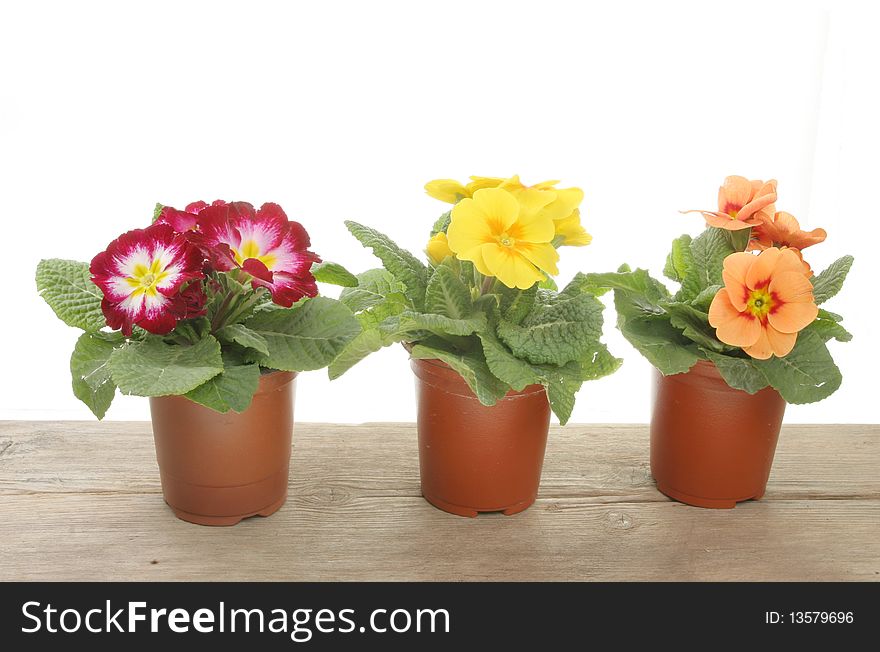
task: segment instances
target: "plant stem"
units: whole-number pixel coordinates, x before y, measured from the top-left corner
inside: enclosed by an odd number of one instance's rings
[[[487,294],[491,289],[494,284],[495,278],[490,276],[488,276],[483,279],[481,287],[481,295]]]
[[[215,313],[211,322],[211,333],[215,332],[224,325],[229,306],[234,296],[232,292],[228,292]]]
[[[258,302],[262,297],[262,292],[254,292],[250,297],[239,303],[229,310],[222,325],[231,323],[235,323],[245,314],[258,303]]]

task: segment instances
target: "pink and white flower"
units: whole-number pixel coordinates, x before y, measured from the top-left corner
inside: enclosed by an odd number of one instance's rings
[[[162,223],[171,225],[175,231],[183,233],[197,230],[198,214],[210,205],[201,200],[187,205],[183,211],[177,209],[170,206],[163,206],[156,223]],[[228,203],[223,200],[215,200],[211,205],[218,206],[226,205]]]
[[[320,261],[319,256],[309,250],[310,238],[300,223],[289,220],[280,205],[265,202],[257,212],[252,205],[245,202],[236,202],[220,205],[214,205],[202,208],[198,215],[197,236],[209,249],[228,248],[227,264],[240,268],[252,276],[252,288],[264,287],[268,289],[275,303],[287,308],[304,296],[314,297],[318,292],[316,282],[310,271],[312,264]]]
[[[173,330],[178,320],[203,314],[205,296],[200,283],[189,283],[202,277],[203,255],[185,237],[168,224],[157,223],[145,229],[132,230],[120,236],[92,260],[90,268],[93,282],[103,291],[102,309],[109,327],[121,330],[127,336],[131,335],[134,324],[152,333],[166,334]]]

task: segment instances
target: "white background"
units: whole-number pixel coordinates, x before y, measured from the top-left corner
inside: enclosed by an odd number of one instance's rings
[[[422,185],[431,178],[521,174],[528,184],[549,178],[584,187],[583,217],[595,241],[590,247],[562,249],[562,282],[578,271],[607,271],[626,261],[660,273],[670,242],[682,232],[699,233],[701,220],[677,210],[713,207],[719,183],[727,174],[779,179],[779,208],[794,213],[807,228],[826,227],[828,242],[807,251],[816,270],[848,252],[858,261],[844,291],[827,308],[844,314],[855,341],[831,346],[845,379],[841,391],[818,405],[789,407],[788,422],[877,422],[877,301],[878,155],[880,151],[877,16],[868,4],[794,2],[664,3],[503,2],[371,2],[57,2],[3,3],[0,13],[0,184],[2,192],[2,383],[0,419],[92,419],[69,391],[68,357],[78,333],[60,323],[36,295],[32,273],[40,257],[88,260],[119,233],[148,223],[156,201],[181,207],[194,199],[277,201],[310,231],[315,251],[358,272],[377,263],[344,229],[343,219],[354,219],[380,229],[414,252],[422,250],[432,221],[447,207],[423,194]],[[301,421],[413,420],[412,378],[403,349],[384,349],[331,385],[322,371],[301,375],[296,410]],[[644,422],[649,416],[650,368],[609,323],[607,341],[625,363],[617,375],[583,386],[573,422]],[[118,396],[107,419],[148,419],[146,400]]]

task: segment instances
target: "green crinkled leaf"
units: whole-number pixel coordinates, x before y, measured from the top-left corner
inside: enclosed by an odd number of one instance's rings
[[[710,286],[723,284],[722,276],[723,262],[726,257],[735,251],[725,233],[723,229],[709,227],[701,234],[691,241],[689,249],[691,257],[686,272],[681,281],[681,290],[675,298],[683,302],[697,297],[699,293]]]
[[[479,332],[479,336],[481,341],[486,362],[492,374],[515,390],[520,391],[530,385],[541,382],[541,376],[537,370],[527,362],[518,358],[493,334],[489,332]]]
[[[154,224],[159,218],[164,208],[162,204],[157,202],[155,205],[153,210],[152,221]]]
[[[479,333],[483,350],[489,369],[495,376],[509,385],[513,390],[520,391],[530,385],[539,383],[545,385],[552,409],[563,425],[569,420],[575,401],[575,395],[579,390],[583,381],[592,380],[611,374],[618,369],[622,361],[610,354],[604,344],[596,342],[589,353],[582,360],[573,361],[561,366],[545,364],[533,365],[516,357],[500,340],[490,333]]]
[[[377,328],[390,317],[394,317],[399,315],[407,309],[407,303],[405,297],[399,294],[391,294],[380,303],[374,305],[370,308],[359,313],[356,316],[364,329]]]
[[[723,286],[719,285],[711,285],[699,292],[697,296],[690,301],[690,305],[701,312],[708,314],[709,309],[713,300],[717,293]]]
[[[123,340],[119,333],[95,333],[85,332],[78,338],[70,362],[73,394],[86,405],[98,419],[103,419],[115,395],[116,385],[112,378],[109,363],[110,357],[116,347],[122,344]]]
[[[691,235],[685,234],[673,241],[671,250],[667,258],[663,272],[665,276],[671,280],[681,283],[687,276],[692,263],[692,256],[690,248],[692,241]],[[689,288],[685,294],[693,288]]]
[[[359,275],[359,287],[343,290],[341,301],[357,312],[356,316],[362,328],[361,332],[348,343],[328,367],[328,374],[331,380],[337,378],[370,354],[394,343],[404,341],[411,332],[401,330],[399,316],[407,307],[408,301],[402,293],[404,286],[389,273],[383,269],[374,269]]]
[[[830,311],[819,308],[819,313],[815,320],[808,328],[815,331],[826,343],[829,340],[834,339],[840,342],[849,342],[852,338],[852,334],[839,324],[844,320],[842,316]]]
[[[474,282],[476,273],[477,273],[476,269],[471,261],[462,260],[455,257],[451,257],[444,260],[444,264],[450,265],[453,269],[457,271],[461,280],[467,285],[469,285]]]
[[[68,325],[87,331],[98,331],[106,325],[105,318],[101,310],[102,292],[91,280],[88,263],[58,259],[46,259],[39,262],[36,271],[36,283],[39,293],[59,318]]]
[[[515,288],[509,288],[500,283],[496,283],[496,289],[500,300],[499,304],[500,312],[503,318],[508,321],[515,324],[520,324],[532,310],[535,304],[536,297],[539,289],[537,285],[533,285],[529,289],[523,290]]]
[[[545,366],[542,381],[546,389],[551,408],[559,420],[561,425],[565,425],[568,421],[573,410],[577,393],[580,389],[583,381],[580,376],[581,369],[577,362],[571,362],[562,366]]]
[[[475,313],[469,290],[454,271],[448,265],[439,265],[434,271],[427,284],[424,303],[426,312],[435,314],[458,320],[465,319]]]
[[[254,394],[257,390],[261,373],[258,364],[231,365],[227,364],[223,371],[206,382],[185,394],[187,398],[218,412],[224,413],[230,410],[240,413],[247,409],[250,405]]]
[[[420,313],[412,311],[404,311],[399,316],[400,331],[427,331],[439,335],[466,336],[486,328],[486,318],[484,313],[477,312],[463,319],[455,319],[437,314]]]
[[[383,330],[379,328],[371,328],[364,330],[348,343],[342,351],[330,364],[328,368],[328,374],[331,380],[339,377],[367,356],[385,347],[405,340],[409,333],[393,329]]]
[[[262,366],[285,371],[304,371],[322,368],[328,365],[361,330],[360,324],[347,306],[340,302],[326,297],[316,297],[298,302],[291,308],[270,312],[258,313],[244,324],[264,338],[267,344],[269,353],[258,360]]]
[[[179,341],[182,337],[192,343],[201,339],[207,334],[211,333],[211,325],[209,320],[204,317],[199,317],[180,321],[177,324],[174,330],[175,339]]]
[[[598,296],[606,291],[609,288],[597,288],[591,279],[590,275],[578,272],[566,286],[562,289],[560,293],[569,296],[574,296],[586,292]]]
[[[267,356],[269,355],[268,343],[263,336],[247,327],[242,324],[230,324],[219,329],[215,334],[221,343],[236,343],[246,348],[252,349],[262,355]]]
[[[672,375],[686,372],[699,358],[696,352],[696,345],[682,337],[681,332],[675,328],[666,319],[639,319],[619,320],[618,324],[623,335],[652,365],[665,375]]]
[[[595,380],[610,375],[622,366],[623,360],[612,355],[604,344],[600,343],[596,343],[592,351],[584,358],[579,361],[580,367],[580,378],[584,381]]]
[[[411,356],[416,359],[437,359],[446,363],[462,376],[481,404],[488,406],[492,406],[509,391],[508,385],[494,376],[485,361],[477,355],[456,353],[433,346],[429,346],[422,344],[416,344],[411,351]]]
[[[818,314],[818,319],[825,319],[834,321],[839,323],[843,320],[843,316],[829,311],[824,309],[819,309]]]
[[[357,275],[358,285],[355,287],[342,289],[339,300],[356,313],[366,310],[384,301],[394,295],[404,297],[406,286],[395,278],[391,273],[381,268],[375,268]]]
[[[841,258],[836,261],[818,275],[812,278],[814,299],[816,304],[820,305],[833,297],[839,292],[854,261],[853,257],[848,255]]]
[[[431,233],[432,237],[438,233],[443,232],[445,233],[447,230],[451,221],[451,210],[442,214],[435,222],[432,228]]]
[[[345,287],[358,287],[358,278],[346,269],[340,264],[328,261],[312,264],[311,272],[315,279],[320,282]]]
[[[342,352],[329,364],[328,373],[331,380],[337,378],[370,354],[390,345],[411,339],[415,332],[401,329],[400,320],[397,314],[391,315],[380,321],[376,321],[378,312],[386,307],[382,304],[356,316],[363,326],[362,331],[343,348]]]
[[[352,221],[346,221],[345,223],[350,232],[360,241],[362,245],[371,249],[373,253],[381,260],[386,270],[393,274],[395,278],[406,286],[405,294],[414,308],[420,311],[424,308],[424,299],[427,281],[427,267],[409,252],[401,248],[385,235],[375,230]]]
[[[590,294],[580,294],[575,296],[557,295],[541,290],[538,295],[534,307],[520,325],[502,318],[497,327],[498,335],[517,357],[534,364],[545,364],[563,365],[572,360],[580,360],[601,337],[603,304]]]
[[[852,340],[852,334],[847,331],[842,325],[833,319],[824,319],[822,313],[826,311],[820,310],[819,317],[805,329],[814,332],[821,338],[824,343],[834,339],[841,342],[848,342]]]
[[[580,286],[583,291],[588,291],[595,295],[600,293],[604,289],[610,289],[630,294],[639,305],[647,306],[646,312],[653,314],[663,313],[662,309],[657,308],[657,302],[670,296],[666,287],[659,281],[651,277],[647,270],[641,269],[631,270],[609,273],[591,273],[586,275]]]
[[[702,349],[702,351],[710,361],[714,363],[726,383],[733,388],[742,390],[750,394],[754,394],[768,385],[768,380],[759,369],[755,367],[751,359],[742,358],[719,354],[710,350]]]
[[[683,335],[702,347],[718,352],[723,352],[731,348],[718,340],[715,334],[715,329],[710,326],[708,320],[708,314],[700,311],[687,304],[681,303],[666,303],[665,308],[670,317],[670,322],[672,326],[681,330]]]
[[[654,366],[665,375],[681,373],[688,370],[699,358],[696,352],[696,345],[670,324],[670,318],[663,305],[669,300],[669,294],[664,285],[650,276],[646,270],[640,269],[630,272],[628,267],[622,266],[618,273],[588,274],[589,288],[610,288],[614,290],[614,303],[618,315],[617,326],[626,339]]]
[[[753,363],[788,403],[799,404],[816,402],[828,397],[840,387],[842,377],[825,344],[817,333],[806,329],[799,333],[795,348],[786,356],[781,358],[773,357],[767,360],[754,360]]]
[[[328,366],[328,375],[331,380],[338,378],[363,359],[386,346],[384,339],[378,329],[368,329],[360,332],[340,353]]]
[[[131,341],[112,352],[109,363],[113,379],[123,393],[144,396],[180,395],[187,393],[223,371],[220,343],[210,335],[191,346],[168,344],[155,336],[139,342]]]
[[[541,289],[556,291],[558,290],[558,286],[556,282],[552,277],[548,275],[542,280],[538,282],[537,287]]]

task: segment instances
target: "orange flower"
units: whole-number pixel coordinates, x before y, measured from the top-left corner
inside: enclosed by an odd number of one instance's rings
[[[804,258],[802,253],[799,249],[786,247],[779,247],[779,249],[784,250],[790,251],[796,255],[801,262],[804,272],[809,279],[814,276],[812,269],[810,265]],[[750,243],[749,250],[754,250]]]
[[[824,229],[818,228],[808,232],[801,230],[798,220],[792,215],[786,212],[777,212],[774,216],[768,219],[763,219],[761,223],[755,226],[750,244],[750,249],[761,250],[771,247],[792,247],[800,250],[822,242],[826,239],[827,235]]]
[[[720,289],[712,301],[709,312],[709,323],[715,328],[718,339],[727,344],[740,347],[753,358],[767,359],[774,355],[781,358],[791,351],[797,339],[797,333],[815,320],[818,314],[818,308],[814,301],[812,285],[804,271],[802,262],[795,250],[771,247],[756,255],[744,252],[733,253],[724,260],[723,269],[724,288]]]
[[[733,231],[749,228],[761,224],[764,219],[772,219],[775,209],[774,204],[777,198],[775,179],[765,182],[757,180],[752,181],[740,176],[728,176],[719,190],[717,211],[683,211],[687,212],[701,212],[708,225]]]

